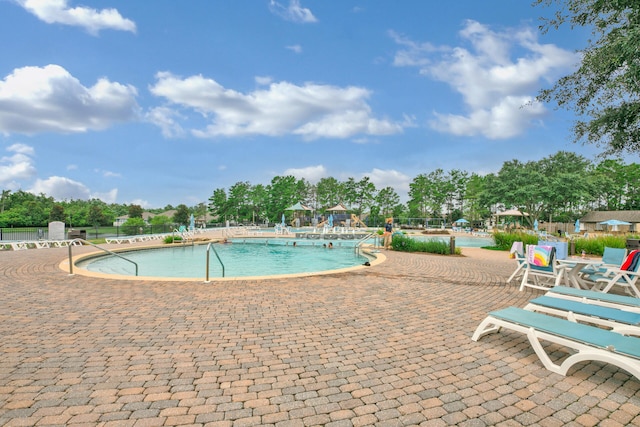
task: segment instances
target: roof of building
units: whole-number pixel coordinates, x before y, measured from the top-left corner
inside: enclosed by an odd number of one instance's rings
[[[580,221],[584,223],[597,223],[613,219],[618,220],[634,223],[640,223],[640,210],[628,210],[626,211],[592,211],[586,214],[584,217],[580,218]]]

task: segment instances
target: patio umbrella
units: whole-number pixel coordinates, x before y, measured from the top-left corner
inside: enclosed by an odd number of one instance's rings
[[[190,224],[189,228],[190,230],[194,230],[195,228],[195,219],[193,214],[191,214],[190,217]]]
[[[459,219],[453,222],[458,223],[469,223],[469,221],[463,218],[461,218]]]
[[[285,215],[284,213],[282,214],[281,225],[284,226],[285,226]]]
[[[580,233],[580,221],[578,218],[575,223],[575,227],[574,232],[576,233]]]
[[[617,220],[613,219],[609,220],[608,220],[600,222],[599,224],[612,226],[623,225],[631,225],[631,223],[624,221]]]
[[[538,220],[536,220],[538,219],[534,220],[533,226],[535,231],[538,231],[539,223],[538,225]]]
[[[611,226],[611,231],[618,231],[618,226],[621,225],[631,225],[631,223],[624,221],[617,220],[613,219],[605,221],[603,221],[599,223],[599,224]]]
[[[333,214],[329,215],[328,222],[329,227],[333,227],[333,215],[331,215]]]

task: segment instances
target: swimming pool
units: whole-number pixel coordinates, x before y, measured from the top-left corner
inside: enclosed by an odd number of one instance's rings
[[[309,245],[312,246],[319,246],[326,245],[331,241],[335,247],[350,247],[352,248],[361,242],[354,240],[345,240],[337,239],[333,240],[317,239],[293,238],[254,238],[237,238],[231,239],[232,242],[241,243],[255,243],[279,245],[292,245],[294,241],[297,246]],[[492,237],[463,236],[456,236],[455,243],[457,247],[465,247],[476,248],[495,245],[494,241]],[[419,241],[438,240],[449,243],[451,235],[430,235],[408,234],[405,236]],[[378,246],[382,244],[382,236],[367,239],[364,243]]]
[[[355,252],[353,245],[334,246],[332,250],[319,245],[298,244],[294,246],[289,242],[280,241],[276,244],[250,239],[252,242],[243,243],[236,239],[234,244],[214,244],[214,248],[224,265],[224,277],[242,277],[265,276],[323,272],[329,270],[336,270],[361,265],[372,258]],[[206,278],[207,245],[195,245],[119,252],[121,255],[138,264],[138,276],[180,278]],[[124,275],[133,276],[136,268],[129,262],[113,256],[100,256],[78,262],[75,266],[89,271],[109,275]],[[214,253],[209,253],[209,278],[222,278],[222,267]]]

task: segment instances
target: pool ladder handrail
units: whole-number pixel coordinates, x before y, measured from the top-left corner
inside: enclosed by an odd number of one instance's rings
[[[224,265],[215,248],[212,243],[207,244],[206,255],[206,274],[205,283],[210,283],[209,276],[209,257],[210,249],[213,249],[213,251],[216,256],[222,267],[222,277],[225,277],[225,269]]]
[[[117,257],[134,264],[135,268],[135,276],[138,276],[138,264],[135,262],[114,252],[95,244],[81,238],[75,238],[69,242],[69,275],[74,275],[73,271],[72,252],[72,248],[75,242],[79,242],[83,244],[88,244],[109,254]]]
[[[187,230],[181,232],[180,230],[174,228],[172,232],[172,242],[176,243],[175,242],[175,236],[176,234],[180,236],[181,238],[181,244],[185,247],[189,241],[193,247],[194,246],[194,242],[193,238],[192,233]]]
[[[369,233],[364,237],[358,240],[355,246],[355,250],[356,254],[360,255],[361,246],[363,243],[374,235],[374,233]]]

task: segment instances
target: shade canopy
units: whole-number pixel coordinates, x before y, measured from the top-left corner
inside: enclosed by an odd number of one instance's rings
[[[578,218],[575,223],[575,225],[574,232],[576,233],[580,233],[581,230],[580,225],[580,221]]]
[[[329,211],[334,212],[347,211],[346,206],[345,208],[342,204],[338,204],[326,210]]]
[[[631,223],[624,221],[614,219],[610,219],[610,220],[603,221],[598,224],[613,226],[622,225],[631,225]]]
[[[286,210],[291,211],[301,211],[312,210],[312,209],[308,207],[303,205],[299,202],[292,206],[286,209]]]
[[[459,219],[453,222],[458,223],[469,223],[469,221],[463,218],[461,218]]]
[[[520,210],[515,209],[511,209],[503,212],[500,212],[496,213],[496,216],[528,216],[529,214],[518,211]]]

